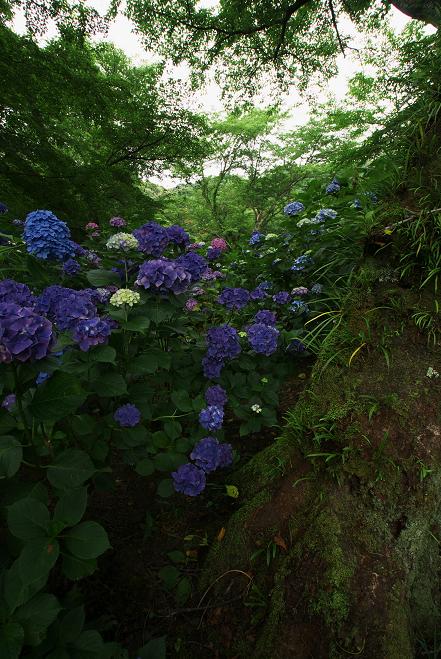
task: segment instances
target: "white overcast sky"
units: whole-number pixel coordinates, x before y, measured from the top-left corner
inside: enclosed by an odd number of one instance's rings
[[[140,64],[153,61],[154,57],[152,53],[147,52],[142,45],[142,39],[136,33],[132,22],[122,15],[118,15],[111,25],[105,39],[113,43],[124,51],[134,64]],[[340,55],[338,59],[338,75],[328,82],[329,95],[334,96],[338,100],[344,97],[346,93],[348,80],[360,69],[360,65],[352,51],[348,51],[347,56]],[[290,117],[284,124],[284,128],[289,129],[307,122],[309,114],[309,108],[306,102],[299,102],[299,95],[294,85],[285,96],[283,106],[290,111]],[[219,87],[214,82],[210,82],[203,91],[198,92],[193,98],[191,105],[206,113],[223,111],[223,106]],[[389,21],[396,32],[400,32],[410,19],[393,7],[389,17]],[[85,0],[85,4],[95,7],[101,14],[105,14],[110,4],[109,0]],[[18,12],[15,16],[12,27],[17,33],[25,33],[25,21],[23,12]],[[341,21],[342,32],[352,34],[353,38],[352,46],[357,47],[357,34],[349,22]],[[185,65],[174,68],[171,72],[174,78],[185,80],[188,76],[188,71]],[[152,182],[158,183],[166,187],[171,187],[178,183],[166,175],[159,178],[151,178]],[[55,25],[50,25],[43,41],[52,38],[56,33]],[[216,0],[202,0],[201,5],[208,6],[216,5]]]

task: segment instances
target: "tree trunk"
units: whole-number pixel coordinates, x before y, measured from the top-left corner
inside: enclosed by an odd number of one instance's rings
[[[220,656],[286,659],[333,659],[356,655],[362,659],[412,659],[418,638],[431,639],[439,623],[439,581],[441,534],[441,379],[426,376],[429,365],[441,372],[441,346],[428,347],[427,338],[419,333],[410,316],[421,304],[421,294],[402,288],[371,263],[362,270],[344,306],[341,322],[325,341],[308,385],[290,416],[282,438],[262,452],[239,472],[236,483],[244,504],[230,520],[225,536],[210,552],[201,586],[213,613],[206,615],[206,629],[216,630]],[[369,336],[359,339],[369,326]],[[433,299],[423,302],[429,307]]]
[[[420,20],[438,27],[441,25],[441,0],[392,0],[392,5],[408,16],[414,19]]]

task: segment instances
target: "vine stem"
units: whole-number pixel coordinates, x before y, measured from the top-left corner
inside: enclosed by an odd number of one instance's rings
[[[19,415],[24,427],[25,436],[29,443],[31,441],[31,436],[27,422],[22,402],[20,389],[19,384],[18,372],[18,368],[14,363],[13,367],[14,385],[15,387],[17,404]]]

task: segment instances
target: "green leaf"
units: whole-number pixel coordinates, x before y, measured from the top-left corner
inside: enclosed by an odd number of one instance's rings
[[[94,381],[91,385],[91,389],[102,397],[108,397],[121,396],[127,393],[127,387],[125,379],[119,373],[107,373],[100,376],[100,378]]]
[[[84,401],[87,395],[80,385],[78,378],[72,374],[57,371],[51,378],[37,388],[30,406],[30,410],[32,414],[36,419],[44,421],[55,421],[74,413]]]
[[[193,411],[193,407],[192,402],[188,393],[186,390],[179,390],[171,393],[171,399],[176,406],[178,410],[185,412]]]
[[[15,475],[20,467],[23,456],[23,452],[18,440],[11,436],[0,437],[0,478],[10,478]]]
[[[174,563],[184,563],[186,562],[186,558],[185,554],[181,551],[176,550],[167,553],[168,558]]]
[[[151,640],[145,645],[136,652],[136,656],[140,659],[166,659],[166,637],[160,637]]]
[[[142,331],[148,329],[150,325],[150,318],[143,316],[139,316],[130,319],[124,324],[124,328],[130,331]]]
[[[74,526],[80,522],[86,509],[87,503],[87,487],[81,487],[83,488],[71,489],[64,493],[56,504],[54,515],[54,519],[64,524],[63,528],[67,526]]]
[[[56,488],[64,490],[78,487],[94,474],[95,470],[94,466],[88,455],[83,451],[76,449],[67,449],[56,457],[54,464],[50,465],[47,470],[47,477],[51,484]]]
[[[10,569],[5,573],[4,582],[4,599],[11,614],[16,608],[16,607],[28,601],[35,594],[44,587],[47,580],[47,573],[45,573],[38,579],[29,584],[24,584],[20,575],[19,558],[12,565]]]
[[[100,524],[92,521],[87,521],[76,526],[66,533],[64,537],[66,546],[70,553],[79,558],[84,559],[90,559],[98,557],[111,547],[110,545],[106,531]]]
[[[20,579],[25,586],[31,585],[36,582],[42,579],[47,579],[49,572],[56,563],[59,553],[59,545],[57,541],[46,538],[36,538],[27,543],[24,547],[18,559],[18,564]]]
[[[178,583],[174,593],[177,604],[181,606],[187,601],[190,596],[191,592],[191,582],[187,577],[183,577]]]
[[[0,637],[1,659],[19,659],[24,640],[24,632],[23,628],[20,624],[13,622],[8,622],[0,627]]]
[[[115,349],[111,346],[101,345],[93,348],[88,352],[89,358],[92,361],[104,363],[114,363],[116,359],[117,354]]]
[[[68,555],[63,556],[62,568],[63,574],[72,581],[76,581],[87,576],[89,576],[95,572],[97,565],[96,559],[89,559],[87,560]]]
[[[95,287],[103,287],[112,284],[119,284],[120,282],[118,274],[114,272],[100,269],[96,269],[94,270],[89,270],[86,275],[87,278],[90,284]]]
[[[157,354],[148,353],[144,354],[137,355],[132,364],[129,365],[129,372],[138,375],[155,373],[159,367],[159,358]]]
[[[175,467],[170,457],[170,453],[161,453],[156,455],[155,455],[153,459],[155,467],[158,471],[169,471]]]
[[[75,641],[81,633],[84,626],[85,616],[84,606],[78,606],[67,613],[60,622],[58,632],[60,640],[65,644]]]
[[[74,647],[78,650],[89,653],[97,654],[101,652],[103,644],[102,636],[95,630],[89,630],[81,633],[74,643]]]
[[[7,507],[7,521],[10,532],[19,539],[28,540],[35,538],[47,537],[47,534],[50,518],[49,512],[46,506],[35,498],[24,498]]]
[[[170,590],[176,585],[181,575],[179,570],[174,566],[165,566],[159,570],[159,576],[164,583],[165,587]]]
[[[180,423],[176,420],[170,419],[164,423],[164,430],[170,439],[174,440],[181,436],[182,431],[182,427]]]
[[[157,494],[163,498],[168,498],[173,495],[175,491],[173,487],[173,483],[172,479],[163,479],[159,484],[157,488]]]
[[[38,595],[20,607],[15,611],[14,618],[24,627],[24,640],[27,645],[38,646],[44,639],[49,625],[56,619],[61,607],[56,597],[48,593],[44,593]]]
[[[151,475],[154,471],[155,470],[153,462],[149,458],[145,458],[137,463],[135,470],[139,475],[143,476],[147,476]]]

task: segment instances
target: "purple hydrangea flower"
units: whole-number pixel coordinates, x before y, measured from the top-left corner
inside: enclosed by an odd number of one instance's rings
[[[304,204],[298,201],[288,203],[283,210],[284,214],[290,216],[294,216],[298,214],[304,210],[305,208]]]
[[[24,226],[24,221],[19,219],[14,219],[13,221],[12,219],[12,224],[15,226],[21,227]]]
[[[5,397],[2,402],[1,407],[9,412],[10,412],[12,407],[16,404],[16,395],[14,394],[10,394],[6,396]]]
[[[201,411],[199,415],[199,422],[201,426],[207,430],[212,431],[219,430],[222,426],[224,414],[223,408],[211,405]]]
[[[211,261],[218,259],[222,254],[222,250],[219,248],[212,247],[210,246],[207,251],[206,258]]]
[[[189,250],[201,249],[201,248],[205,246],[206,243],[204,242],[196,242],[188,245],[186,249]]]
[[[192,282],[191,274],[176,260],[161,258],[143,262],[140,267],[138,275],[135,284],[144,288],[152,290],[154,292],[170,292],[177,294],[184,292]]]
[[[52,323],[47,319],[37,314],[31,309],[11,303],[0,303],[0,363],[9,363],[15,360],[22,362],[44,359],[49,353],[54,342],[52,330]]]
[[[250,300],[250,294],[246,289],[242,288],[224,288],[217,300],[219,304],[225,305],[227,309],[232,310],[238,310],[242,309],[247,305]]]
[[[138,240],[139,246],[139,250],[154,257],[160,257],[164,252],[170,242],[168,233],[166,228],[154,222],[148,222],[134,231],[133,232],[134,237]]]
[[[264,289],[258,286],[257,288],[250,292],[250,298],[255,301],[264,299],[268,296]]]
[[[182,465],[174,472],[172,472],[173,484],[175,491],[182,493],[188,496],[198,496],[205,488],[206,484],[205,471],[192,464],[188,463],[183,465]]]
[[[42,384],[43,383],[48,379],[49,379],[50,375],[48,372],[39,372],[35,381],[35,383],[37,386]]]
[[[280,291],[272,297],[273,301],[278,304],[287,304],[290,300],[290,294],[286,291]]]
[[[0,282],[0,303],[7,302],[16,304],[20,306],[34,308],[36,303],[36,299],[29,289],[27,285],[15,281],[10,279],[5,279]]]
[[[91,264],[92,265],[96,267],[99,267],[101,263],[101,258],[94,252],[90,250],[86,250],[86,258]]]
[[[109,225],[115,228],[121,228],[125,227],[127,223],[126,222],[123,218],[119,216],[114,216],[116,217],[112,217],[109,221]]]
[[[294,262],[290,269],[290,270],[295,271],[300,271],[304,270],[306,266],[310,265],[312,262],[311,256],[307,255],[302,255],[298,257],[297,257]]]
[[[0,202],[0,214],[6,214],[8,212],[8,208],[4,203]]]
[[[225,278],[225,276],[222,272],[218,271],[214,271],[210,268],[208,268],[202,273],[201,278],[202,280],[207,281],[215,280]]]
[[[223,407],[228,401],[227,394],[224,388],[219,385],[215,385],[208,388],[205,393],[205,399],[208,405],[211,406]]]
[[[208,330],[206,339],[207,343],[207,352],[202,362],[203,366],[204,374],[207,378],[212,379],[219,377],[226,360],[235,358],[241,351],[239,338],[236,330],[227,324],[213,327]]]
[[[94,292],[88,289],[80,291],[56,285],[53,285],[46,288],[43,292],[37,299],[37,310],[46,314],[50,319],[54,321],[59,329],[63,331],[69,329],[73,329],[79,321],[92,318],[96,316],[97,310],[95,305],[92,300]]]
[[[306,350],[306,346],[298,339],[293,339],[288,345],[286,349],[286,351],[296,353],[300,353],[305,351]]]
[[[37,210],[28,214],[25,221],[23,237],[28,252],[40,259],[53,259],[62,261],[75,254],[75,249],[74,244],[70,239],[70,232],[65,222],[61,221],[51,212],[47,210]]]
[[[247,330],[248,339],[255,352],[269,356],[277,350],[277,344],[279,335],[279,331],[274,327],[269,326],[262,323],[257,323],[250,326]]]
[[[186,310],[191,311],[196,311],[199,305],[198,301],[192,298],[191,298],[186,301],[185,306]]]
[[[199,468],[203,469],[206,473],[210,473],[219,468],[227,467],[232,463],[233,457],[232,448],[230,444],[220,444],[216,438],[212,437],[205,437],[199,441],[190,455],[190,457],[196,464]]]
[[[330,184],[326,187],[326,193],[329,194],[333,194],[339,191],[340,189],[340,185],[338,180],[334,177]]]
[[[203,274],[207,269],[207,261],[200,255],[194,252],[189,252],[185,254],[180,256],[176,259],[176,263],[186,270],[191,276],[192,281],[195,282],[200,280]]]
[[[76,325],[73,334],[74,341],[79,344],[80,349],[85,352],[89,350],[92,347],[97,345],[106,344],[111,333],[112,327],[108,320],[97,317],[79,321]]]
[[[63,265],[63,271],[66,275],[71,276],[71,277],[76,275],[81,269],[81,265],[75,259],[69,258]]]
[[[197,286],[193,288],[192,287],[191,294],[192,296],[197,297],[202,295],[205,294],[205,290],[202,288]]]
[[[221,250],[221,252],[226,251],[228,248],[227,244],[225,240],[225,239],[217,237],[218,238],[213,238],[210,244],[212,248]]]
[[[166,232],[168,237],[169,242],[173,243],[177,245],[185,247],[190,243],[190,238],[187,232],[179,225],[175,224],[166,228]]]
[[[264,238],[264,234],[261,233],[257,231],[254,231],[251,236],[249,240],[249,245],[254,246],[260,243],[263,238]]]
[[[129,403],[119,407],[114,414],[114,418],[121,427],[133,427],[139,424],[141,418],[141,414],[139,410],[135,405]]]
[[[299,296],[308,294],[308,288],[304,287],[295,287],[297,288],[293,288],[290,295]]]
[[[273,326],[277,323],[277,318],[275,313],[265,309],[257,312],[254,318],[255,323],[263,323],[264,325]]]

